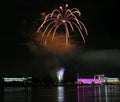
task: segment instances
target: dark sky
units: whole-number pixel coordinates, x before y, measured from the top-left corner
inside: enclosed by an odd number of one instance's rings
[[[63,65],[66,69],[65,77],[69,79],[72,77],[76,77],[76,74],[79,73],[81,77],[91,77],[95,74],[104,74],[107,76],[111,76],[120,77],[119,73],[120,65],[120,43],[119,36],[120,38],[119,23],[119,5],[117,0],[61,0],[18,0],[14,2],[8,1],[3,1],[1,9],[1,31],[0,42],[1,40],[0,47],[1,47],[0,52],[0,76],[24,76],[22,75],[29,76],[33,76],[42,78],[46,75],[51,75],[49,76],[55,77],[56,73],[56,69],[60,68]],[[82,48],[77,48],[77,50],[59,55],[55,55],[42,49],[32,50],[28,45],[31,41],[32,36],[34,39],[34,34],[40,24],[40,15],[43,11],[48,13],[52,11],[53,9],[58,8],[62,4],[66,3],[70,4],[69,5],[71,9],[75,7],[79,9],[82,13],[81,17],[87,29],[89,34],[86,38],[86,42]]]

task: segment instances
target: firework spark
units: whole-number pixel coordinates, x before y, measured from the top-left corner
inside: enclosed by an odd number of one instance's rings
[[[63,26],[65,30],[64,29],[65,33],[65,37],[66,45],[68,45],[70,34],[69,30],[70,30],[74,31],[75,29],[73,28],[77,28],[79,32],[81,35],[83,41],[85,44],[85,39],[83,35],[83,29],[87,36],[88,34],[87,30],[86,28],[82,21],[81,21],[77,18],[81,16],[81,15],[80,11],[76,8],[68,9],[68,4],[66,4],[64,8],[61,6],[60,5],[59,9],[55,9],[52,11],[53,12],[46,15],[44,20],[42,24],[41,24],[37,30],[37,34],[38,33],[42,31],[43,33],[42,32],[42,37],[44,40],[44,42],[45,46],[50,35],[51,33],[52,35],[51,39],[53,40],[58,29],[59,28],[62,26]]]
[[[57,73],[57,77],[60,83],[63,79],[64,71],[64,68],[61,68]]]

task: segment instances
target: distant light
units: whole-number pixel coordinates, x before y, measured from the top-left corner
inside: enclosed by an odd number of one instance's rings
[[[61,5],[59,8],[62,9],[63,9]]]
[[[66,7],[68,7],[68,4],[66,4]]]
[[[19,78],[10,78],[7,77],[3,78],[4,82],[22,82],[26,80],[27,80],[27,79],[23,77]]]
[[[61,21],[64,23],[67,21],[63,20]]]
[[[89,84],[96,83],[100,83],[101,85],[102,81],[101,79],[96,79],[84,78],[80,78],[76,80],[78,81],[76,82],[80,83]]]
[[[57,77],[60,83],[63,79],[64,71],[64,68],[61,68],[57,73]]]

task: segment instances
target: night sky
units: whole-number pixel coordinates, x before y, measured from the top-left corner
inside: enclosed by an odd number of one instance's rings
[[[9,1],[5,1],[0,5],[4,5],[1,8],[1,21],[0,52],[0,76],[30,76],[42,78],[46,76],[50,76],[55,79],[56,75],[56,70],[61,67],[65,67],[65,77],[67,81],[67,79],[76,78],[78,72],[81,77],[92,77],[96,74],[104,74],[109,77],[120,77],[119,71],[120,67],[120,41],[119,36],[120,38],[119,23],[119,5],[117,0],[25,0],[18,0],[14,2]],[[76,48],[75,50],[60,54],[55,54],[47,51],[41,48],[36,48],[36,46],[33,42],[34,37],[37,29],[41,23],[41,13],[44,12],[50,13],[54,9],[59,7],[61,5],[65,4],[68,3],[70,8],[78,8],[81,12],[81,18],[84,23],[85,24],[89,34],[86,38],[86,43],[80,47]]]

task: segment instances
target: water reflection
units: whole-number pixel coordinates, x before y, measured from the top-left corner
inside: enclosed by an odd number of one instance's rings
[[[32,97],[31,92],[31,87],[4,87],[4,90],[3,94],[4,92],[3,100],[0,102],[31,102],[31,95]]]
[[[120,86],[118,85],[103,85],[89,86],[85,85],[87,86],[61,86],[43,87],[9,87],[0,87],[0,102],[120,102]]]
[[[120,102],[120,89],[119,85],[108,85],[110,86],[106,85],[105,84],[104,89],[106,91],[102,91],[105,93],[103,93],[105,97],[105,102]]]
[[[101,97],[102,99],[102,86],[94,86],[94,98],[95,102],[102,102]]]
[[[4,87],[0,87],[0,102],[4,102]]]
[[[59,86],[58,88],[57,86],[57,101],[60,102],[64,102],[64,87],[63,86]]]
[[[104,86],[99,85],[97,86],[78,86],[77,88],[77,92],[78,102],[120,102],[120,86],[118,85],[102,85]]]
[[[101,86],[78,86],[77,88],[78,98],[78,102],[101,102]]]

